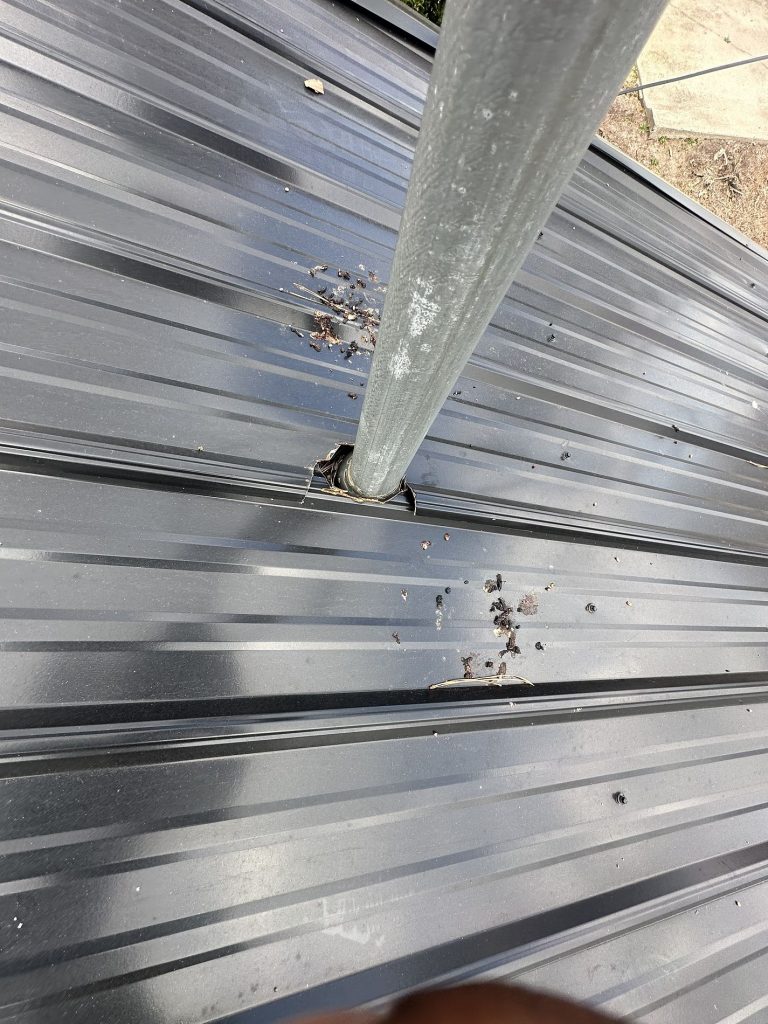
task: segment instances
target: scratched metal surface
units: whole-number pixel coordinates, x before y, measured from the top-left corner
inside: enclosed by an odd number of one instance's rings
[[[350,506],[314,487],[302,504],[313,458],[353,435],[369,358],[308,347],[314,305],[294,284],[318,286],[340,267],[387,275],[430,59],[428,29],[410,36],[405,12],[388,28],[380,0],[372,13],[325,0],[50,4],[0,2],[0,417],[0,785],[0,1016],[26,1022],[269,1021],[340,1004],[382,1002],[419,984],[481,976],[521,979],[657,1024],[763,1020],[766,900],[766,627],[765,452],[766,258],[599,145],[587,155],[412,469],[420,508]],[[483,583],[498,572],[518,630],[508,672],[528,679],[500,690],[428,688],[464,672],[495,673],[501,647]],[[327,83],[323,98],[304,92],[303,78],[317,74]],[[312,281],[306,269],[325,262],[331,270]]]

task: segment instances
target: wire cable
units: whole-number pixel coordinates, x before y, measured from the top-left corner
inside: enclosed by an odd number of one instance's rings
[[[726,64],[661,80],[656,81],[645,84],[623,89],[617,94],[621,96],[644,91],[644,90],[712,73],[761,61],[768,60],[768,54],[765,54]]]

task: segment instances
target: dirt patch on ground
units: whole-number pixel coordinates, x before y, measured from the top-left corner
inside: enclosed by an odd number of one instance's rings
[[[768,248],[768,144],[709,137],[672,134],[654,130],[638,94],[617,97],[600,127],[599,134],[626,154],[645,166],[764,247]],[[636,72],[626,82],[626,87],[637,84]]]

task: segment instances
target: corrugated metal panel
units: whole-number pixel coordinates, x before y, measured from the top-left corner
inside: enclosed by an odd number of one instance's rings
[[[311,464],[336,442],[352,440],[360,405],[349,398],[366,379],[368,355],[345,360],[340,352],[308,348],[314,305],[295,285],[339,284],[334,268],[372,268],[386,281],[428,67],[425,56],[347,8],[329,9],[309,0],[281,6],[240,1],[257,40],[180,4],[126,0],[118,6],[79,0],[62,10],[32,1],[0,8],[4,28],[3,194],[0,216],[1,295],[9,328],[2,350],[2,436],[9,444],[258,483],[304,489]],[[446,512],[471,509],[499,518],[765,552],[767,447],[763,408],[768,262],[646,188],[604,156],[592,152],[571,185],[414,465],[410,478],[425,505]],[[329,84],[322,99],[303,89],[304,76],[315,72],[322,52]],[[312,280],[307,268],[328,263],[329,273]],[[376,307],[384,298],[369,286]]]
[[[3,896],[3,1003],[18,1021],[212,1020],[258,1004],[242,1021],[269,1021],[324,1006],[378,1000],[424,982],[483,973],[512,975],[656,1021],[721,1021],[762,995],[766,909],[765,694],[756,699],[711,689],[670,702],[593,701],[584,707],[532,699],[489,703],[473,712],[463,707],[320,718],[304,717],[127,731],[82,730],[4,742]]]
[[[126,703],[139,705],[130,715],[156,714],[155,701],[177,701],[183,714],[208,713],[223,698],[246,699],[233,708],[249,711],[434,699],[426,687],[463,674],[461,658],[473,655],[476,675],[488,675],[485,660],[497,661],[506,641],[496,636],[484,580],[503,574],[503,596],[515,610],[527,594],[537,601],[536,614],[514,614],[519,650],[508,668],[540,687],[624,679],[653,682],[700,674],[722,684],[733,674],[762,681],[768,669],[765,643],[768,566],[726,559],[686,558],[676,554],[548,539],[451,526],[444,541],[445,524],[415,520],[406,512],[341,515],[331,502],[312,509],[244,498],[185,493],[85,479],[6,472],[3,479],[2,558],[6,602],[4,712],[42,725],[53,713],[77,722],[84,715],[126,715]]]
[[[234,1012],[259,1023],[338,1003],[384,1000],[414,985],[478,975],[515,977],[654,1022],[760,1020],[764,1014],[766,571],[766,258],[599,146],[587,155],[413,467],[419,510],[351,506],[307,486],[314,459],[353,435],[369,358],[308,347],[316,304],[296,286],[338,285],[336,267],[387,277],[430,62],[429,31],[401,11],[393,28],[375,11],[317,0],[171,2],[0,2],[0,303],[0,441],[1,701],[0,1015],[24,1021],[209,1021]],[[505,600],[537,599],[536,615],[515,614],[519,652],[506,660],[535,687],[429,691],[430,684],[500,659],[484,580],[501,572]],[[303,90],[310,73],[326,80],[323,98]]]

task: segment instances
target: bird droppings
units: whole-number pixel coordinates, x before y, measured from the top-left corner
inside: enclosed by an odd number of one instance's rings
[[[408,591],[405,589],[401,589],[401,592],[400,592],[403,602],[407,602],[408,596]]]
[[[620,805],[626,805],[628,802],[628,798],[623,791],[617,791],[613,794],[613,798],[616,803]]]
[[[514,656],[521,654],[521,650],[516,641],[516,631],[520,627],[512,622],[512,607],[500,596],[493,601],[489,612],[494,613],[493,624],[494,636],[505,639],[505,647],[497,653],[501,661],[494,675],[482,677],[477,681],[477,685],[491,686],[503,685],[500,681],[507,674],[507,663],[503,660],[507,654]],[[503,582],[501,575],[497,574],[496,578],[486,580],[482,589],[487,593],[496,593],[502,588]],[[474,678],[474,674],[470,677],[466,675],[467,668],[472,666],[472,656],[460,658],[465,670],[464,678]],[[449,680],[439,684],[433,684],[432,688],[443,686],[458,685],[457,681]],[[530,681],[520,676],[510,677],[527,685],[533,685]],[[495,663],[491,660],[486,660],[485,669],[491,669]]]
[[[593,614],[597,611],[597,605],[592,602],[586,603],[585,609],[588,613]]]
[[[534,646],[536,650],[540,651],[544,651],[545,649],[545,645],[541,641],[537,641]]]
[[[303,338],[304,334],[299,329],[292,325],[289,325],[289,330],[298,337]]]
[[[626,606],[631,608],[633,605],[632,601],[628,600],[625,603]]]
[[[431,541],[429,540],[422,540],[421,543],[421,549],[426,550],[431,547]]]
[[[335,323],[332,317],[328,314],[317,311],[313,314],[316,325],[316,330],[310,334],[311,338],[317,341],[325,341],[330,347],[335,344],[339,344],[340,340],[338,336],[335,332]]]
[[[530,616],[537,614],[539,609],[539,604],[537,596],[533,594],[525,594],[520,600],[517,607],[518,613],[523,615]]]
[[[556,584],[554,581],[550,581],[544,588],[544,590],[548,592],[556,588]]]
[[[314,290],[309,289],[298,283],[294,284],[301,296],[306,296],[328,308],[338,319],[326,312],[316,311],[314,315],[318,328],[311,336],[317,339],[326,341],[329,346],[340,345],[341,340],[336,331],[337,325],[342,324],[360,331],[358,336],[344,352],[345,359],[358,352],[370,352],[375,346],[377,338],[377,329],[380,323],[380,309],[370,303],[365,294],[366,282],[357,277],[353,280],[349,271],[339,267],[337,275],[341,282],[334,287],[324,284]],[[317,274],[328,270],[328,264],[317,264],[307,271],[313,279]]]
[[[347,392],[347,397],[353,400],[357,400],[358,397],[357,393],[351,392]]]
[[[396,644],[400,645],[401,644],[401,640],[398,632],[394,632],[391,634]]]
[[[678,432],[680,431],[680,429],[676,424],[672,424],[672,427],[673,431]]]
[[[451,592],[451,587],[449,586],[448,585],[445,589],[445,594],[450,594]]]
[[[561,461],[566,461],[571,458],[571,453],[566,450],[561,453],[560,457]]]
[[[446,541],[446,542],[450,540],[450,535],[447,531],[443,536],[444,541]]]
[[[514,639],[510,637],[507,641],[505,648],[499,651],[499,657],[503,659],[506,654],[514,656],[522,654],[520,647],[514,643]]]
[[[474,679],[473,661],[474,655],[470,655],[465,657],[461,657],[461,661],[463,666],[463,679]]]
[[[494,636],[509,638],[514,636],[515,628],[512,623],[511,617],[512,609],[500,596],[492,604],[490,608],[490,613],[497,612],[493,619],[494,631]]]
[[[308,90],[320,95],[324,94],[324,84],[320,79],[314,78],[310,78],[305,80],[304,81],[304,87]]]
[[[495,579],[487,579],[482,587],[486,594],[490,594],[500,590],[501,592],[503,581],[500,573],[497,573]]]

